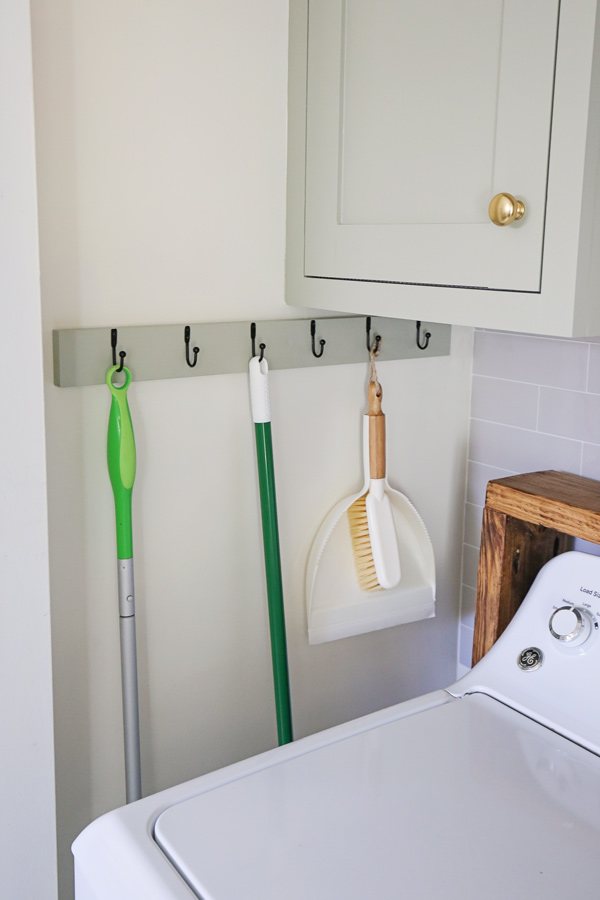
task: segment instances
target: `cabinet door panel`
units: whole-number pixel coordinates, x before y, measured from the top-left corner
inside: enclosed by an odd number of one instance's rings
[[[305,275],[309,276],[538,291],[540,283],[558,0],[422,0],[417,4],[408,0],[309,0]],[[508,190],[526,202],[524,220],[502,229],[491,224],[486,211],[493,194]]]

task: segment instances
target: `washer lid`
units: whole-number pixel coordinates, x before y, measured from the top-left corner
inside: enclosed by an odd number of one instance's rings
[[[278,764],[176,805],[159,816],[155,828],[156,841],[196,894],[204,900],[342,900],[398,900],[405,897],[414,900],[501,900],[522,893],[530,900],[597,896],[598,877],[593,864],[600,838],[600,758],[486,695],[473,695],[373,729]]]

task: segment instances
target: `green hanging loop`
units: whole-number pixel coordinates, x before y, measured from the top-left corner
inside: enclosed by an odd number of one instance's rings
[[[112,395],[107,441],[107,456],[108,468],[114,496],[116,519],[117,545],[117,555],[119,559],[131,559],[133,555],[132,520],[132,493],[136,470],[136,458],[134,434],[127,398],[127,392],[131,382],[131,374],[128,368],[124,367],[125,381],[122,386],[115,386],[112,382],[112,376],[120,367],[115,365],[107,371],[106,382]]]

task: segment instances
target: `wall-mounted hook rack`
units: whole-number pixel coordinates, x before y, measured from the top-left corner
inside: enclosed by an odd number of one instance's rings
[[[186,349],[185,351],[186,361],[187,365],[191,368],[195,367],[197,363],[197,359],[199,351],[199,347],[194,345],[193,349],[193,361],[190,361],[190,357],[189,353],[191,338],[191,330],[190,326],[185,326],[184,331],[184,341]]]
[[[320,352],[316,351],[315,341],[316,331],[316,320],[312,318],[310,327],[311,341],[311,348],[313,356],[317,359],[319,359],[323,356],[324,350],[326,343],[326,339],[320,339],[319,343],[320,345]]]
[[[421,344],[421,329],[422,325],[421,321],[416,321],[416,343],[419,350],[423,351],[428,348],[431,337],[431,332],[425,330],[424,340]]]
[[[248,339],[250,320],[242,322],[200,323],[185,326],[173,325],[132,326],[119,328],[119,339],[128,349],[128,365],[134,381],[138,381],[247,372],[251,349]],[[365,362],[365,316],[340,316],[317,319],[288,319],[256,321],[254,335],[258,334],[271,370]],[[107,328],[61,329],[53,332],[54,368],[54,383],[61,387],[103,384],[108,366],[106,343],[112,331]],[[422,351],[416,346],[414,335],[414,321],[371,317],[375,335],[383,335],[378,363],[388,360],[442,356],[449,355],[451,329],[449,325],[436,325],[427,349]],[[313,320],[327,336],[327,356],[322,359],[314,356],[307,342],[307,333]],[[181,327],[190,328],[202,349],[192,367],[181,350]]]
[[[370,355],[373,344],[371,340],[371,329],[372,317],[367,315],[366,320],[366,345],[367,351]],[[374,339],[374,355],[379,355],[379,348],[381,341],[381,336],[377,333]]]
[[[115,366],[117,365],[116,354],[116,350],[118,339],[118,331],[115,327],[111,331],[111,339],[112,361],[112,365]],[[123,371],[124,365],[124,361],[127,354],[124,350],[119,352],[120,361],[120,365],[116,372],[119,373]]]
[[[252,357],[256,357],[256,350],[255,346],[256,338],[256,323],[252,322],[250,328],[251,341],[252,351]],[[259,348],[260,349],[259,362],[263,361],[266,348],[266,343],[260,343]]]

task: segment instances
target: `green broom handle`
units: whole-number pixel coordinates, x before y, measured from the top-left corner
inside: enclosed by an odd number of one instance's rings
[[[125,383],[119,386],[113,385],[112,376],[120,367],[114,366],[107,372],[106,382],[112,396],[107,439],[107,463],[114,496],[116,522],[121,662],[126,792],[127,804],[142,797],[141,778],[140,742],[134,583],[132,523],[132,493],[136,470],[136,455],[133,428],[127,400],[127,394],[131,381],[131,372],[124,366]]]
[[[253,357],[249,365],[252,412],[255,427],[265,566],[269,616],[272,661],[278,740],[280,745],[293,741],[285,622],[277,513],[271,429],[270,402],[268,384],[268,365],[266,360]]]
[[[293,741],[292,732],[289,681],[280,554],[271,432],[271,422],[255,423],[255,430],[262,522],[266,580],[267,588],[273,673],[278,739],[279,745]]]

